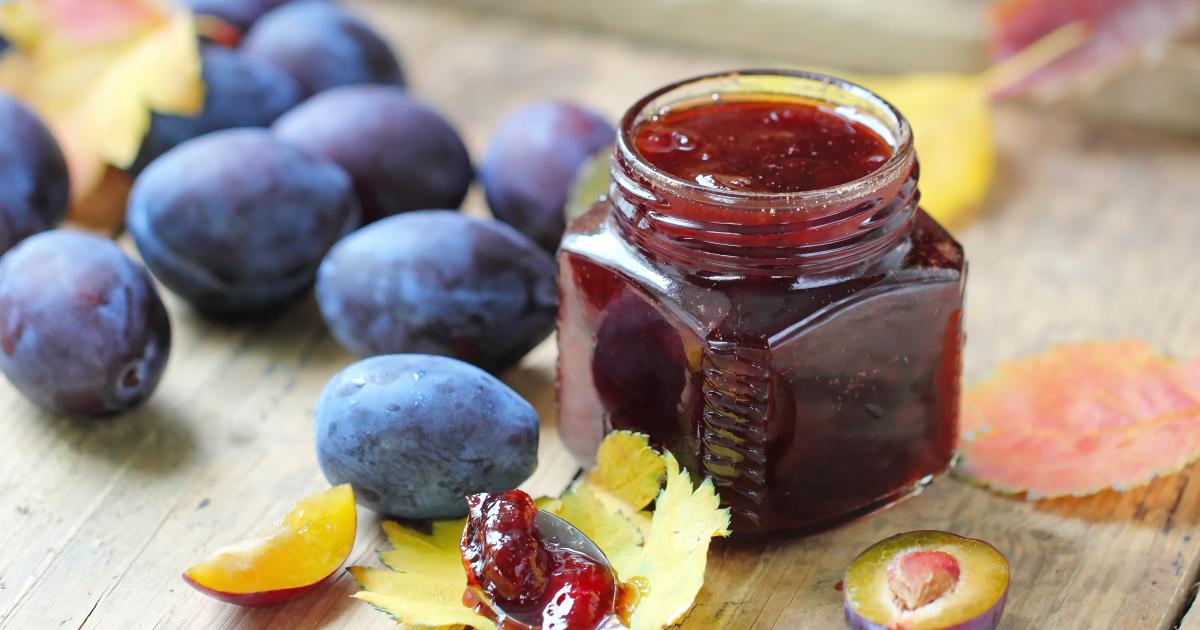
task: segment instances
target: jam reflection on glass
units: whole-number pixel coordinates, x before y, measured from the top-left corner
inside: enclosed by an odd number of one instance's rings
[[[634,106],[622,122],[609,195],[569,227],[559,253],[560,294],[558,327],[560,434],[577,457],[590,460],[604,434],[617,428],[641,431],[675,454],[695,475],[713,477],[738,532],[822,529],[911,495],[950,464],[957,433],[964,259],[960,245],[918,207],[918,168],[906,122],[881,99],[856,86],[813,74],[751,74],[705,77],[665,88]]]
[[[594,630],[614,613],[618,588],[615,577],[607,566],[583,554],[540,539],[534,520],[538,510],[529,495],[519,490],[511,490],[500,495],[478,494],[467,498],[469,510],[467,524],[461,541],[462,559],[469,580],[463,603],[497,622],[500,628],[524,626],[549,630]],[[497,619],[488,601],[506,614],[507,618]],[[511,620],[521,624],[505,624]]]

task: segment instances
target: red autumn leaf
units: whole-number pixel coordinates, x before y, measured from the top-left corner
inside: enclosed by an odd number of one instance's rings
[[[993,376],[965,393],[962,411],[959,474],[1004,493],[1025,493],[1028,499],[1088,495],[1111,487],[1120,490],[1147,483],[1158,476],[1174,473],[1200,456],[1200,358],[1188,366],[1160,356],[1140,341],[1094,342],[1055,348],[1044,354],[1001,365]]]
[[[1200,25],[1200,4],[1193,0],[1000,0],[989,7],[993,54],[999,59],[1010,58],[1058,29],[1071,25],[1082,26],[1086,35],[1077,46],[998,93],[998,97],[1023,92],[1037,92],[1044,96],[1055,96],[1090,77],[1112,72],[1138,56],[1151,60],[1161,49],[1164,43]]]

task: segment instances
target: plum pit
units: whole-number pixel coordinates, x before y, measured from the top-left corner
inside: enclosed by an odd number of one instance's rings
[[[911,611],[931,603],[952,590],[959,581],[960,569],[958,562],[952,555],[943,551],[913,550],[896,555],[887,567],[887,576],[888,586],[898,606],[907,611]]]

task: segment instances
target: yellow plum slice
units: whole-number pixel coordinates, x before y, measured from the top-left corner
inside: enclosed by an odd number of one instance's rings
[[[998,623],[1003,612],[1009,581],[1009,566],[1004,556],[988,543],[945,532],[925,530],[899,534],[872,545],[851,563],[844,577],[844,606],[847,625],[852,630],[992,630]]]
[[[183,575],[185,581],[203,593],[222,601],[245,606],[264,606],[283,602],[305,594],[335,572],[344,562],[353,548],[357,523],[354,495],[349,484],[343,484],[309,496],[297,502],[279,524],[246,540],[222,548],[204,560],[190,567]]]

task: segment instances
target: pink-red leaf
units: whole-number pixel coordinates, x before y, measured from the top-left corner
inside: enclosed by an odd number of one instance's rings
[[[1109,343],[1094,342],[1055,348],[1044,354],[1001,365],[990,379],[967,391],[963,400],[960,474],[1001,492],[1024,493],[1030,499],[1091,494],[1110,487],[1120,490],[1147,483],[1157,476],[1173,473],[1200,456],[1200,360],[1186,365],[1160,356],[1145,344],[1134,340]]]

